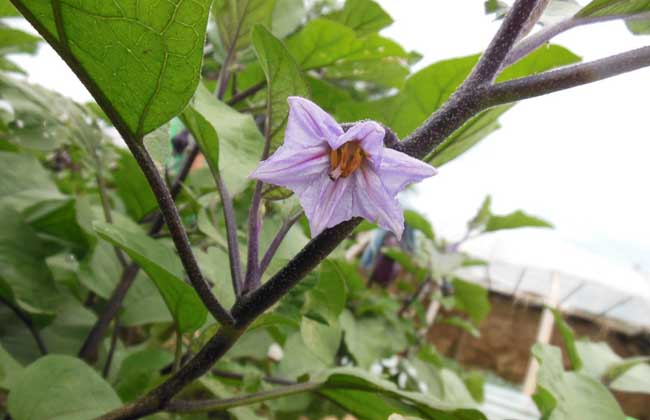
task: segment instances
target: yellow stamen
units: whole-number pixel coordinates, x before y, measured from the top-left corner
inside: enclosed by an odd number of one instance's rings
[[[340,177],[346,178],[361,166],[365,157],[365,154],[358,141],[350,141],[337,149],[330,151],[330,171],[329,175],[332,180],[336,180]]]

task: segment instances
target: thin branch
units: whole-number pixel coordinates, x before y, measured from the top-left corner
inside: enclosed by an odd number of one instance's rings
[[[297,214],[289,219],[285,220],[272,241],[263,257],[259,269],[259,275],[262,276],[268,267],[272,259],[277,251],[279,247],[291,228],[302,216],[303,212],[302,211]]]
[[[115,316],[114,323],[113,331],[111,337],[110,347],[105,363],[102,373],[103,378],[107,378],[110,372],[111,367],[117,345],[117,339],[119,334],[120,326],[119,316]]]
[[[223,208],[226,231],[228,251],[230,266],[232,285],[236,297],[240,295],[243,286],[241,260],[239,250],[239,246],[237,236],[237,228],[233,202],[228,190],[219,172],[213,173],[215,179]]]
[[[486,92],[486,106],[493,106],[513,102],[579,86],[650,66],[650,46],[647,46],[595,61],[575,65],[497,84],[489,88]]]
[[[502,64],[515,42],[518,40],[524,26],[530,22],[530,18],[533,14],[538,6],[539,0],[517,0],[508,12],[502,24],[491,42],[463,85],[468,86],[478,85],[492,82],[500,69]]]
[[[233,372],[225,371],[218,369],[211,369],[210,371],[213,375],[224,378],[229,379],[240,380],[240,381],[245,379],[245,376],[242,374]],[[279,385],[292,385],[297,382],[286,379],[277,377],[269,376],[265,376],[261,378],[264,382]]]
[[[183,354],[183,337],[182,333],[176,324],[176,337],[175,348],[174,359],[172,367],[172,373],[176,373],[180,368]]]
[[[180,412],[184,413],[201,412],[223,410],[235,407],[243,406],[288,396],[317,390],[323,384],[308,382],[304,382],[280,387],[247,395],[230,398],[214,400],[192,401],[173,400],[166,404],[165,411],[172,412]]]
[[[102,169],[101,166],[97,168],[96,177],[96,181],[104,215],[105,219],[107,223],[112,224],[113,222],[110,205],[107,192],[107,188],[105,180],[102,173]],[[128,266],[128,262],[122,250],[115,246],[113,246],[114,251],[119,262],[123,269]]]
[[[16,316],[23,322],[30,332],[34,339],[41,354],[45,355],[49,352],[42,337],[40,333],[32,321],[28,314],[24,312],[21,308],[0,294],[0,301],[13,311]]]
[[[400,318],[404,316],[409,307],[416,301],[420,299],[422,295],[424,295],[426,290],[428,291],[429,286],[431,285],[433,281],[431,277],[427,277],[418,287],[415,292],[404,301],[398,312],[398,315]]]
[[[230,314],[219,302],[211,291],[202,274],[193,252],[186,232],[184,228],[173,199],[148,152],[142,143],[135,142],[126,142],[144,174],[156,198],[177,250],[182,263],[191,283],[204,304],[217,321],[223,324],[232,324],[234,320]]]
[[[516,44],[507,56],[502,66],[504,68],[515,63],[551,40],[551,39],[564,32],[581,26],[621,19],[631,20],[640,20],[650,18],[650,13],[643,13],[631,16],[613,15],[593,17],[572,17],[546,27],[530,36],[522,40]]]
[[[262,192],[263,182],[257,179],[251,202],[251,206],[249,211],[248,226],[249,230],[247,262],[247,268],[244,286],[244,293],[254,290],[259,286],[261,277],[259,257],[259,234],[261,227],[260,207],[262,199]],[[264,133],[265,141],[261,159],[262,161],[268,158],[270,150],[272,135],[272,105],[270,89],[268,91],[266,107],[266,117]]]
[[[266,81],[262,81],[232,96],[227,102],[231,106],[249,97],[254,95],[266,86]]]

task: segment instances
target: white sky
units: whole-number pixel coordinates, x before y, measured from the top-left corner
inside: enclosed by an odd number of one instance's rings
[[[520,208],[550,221],[556,226],[555,234],[579,244],[593,251],[630,265],[639,265],[650,271],[650,202],[647,184],[650,179],[650,136],[647,101],[650,96],[650,68],[605,81],[521,103],[501,119],[503,127],[461,158],[444,166],[439,175],[421,184],[421,194],[414,199],[414,205],[431,217],[438,232],[452,239],[462,234],[466,222],[473,214],[485,195],[492,194],[494,211],[507,212]],[[439,60],[478,52],[486,46],[499,24],[483,14],[483,0],[432,1],[428,0],[378,0],[396,22],[383,33],[424,56],[418,68]],[[620,21],[576,29],[555,39],[588,60],[650,44],[650,36],[637,37],[630,35]],[[20,57],[21,64],[30,71],[30,80],[61,92],[77,100],[86,101],[91,97],[51,49],[43,47],[37,58]]]
[[[650,90],[650,69],[644,69],[598,83],[522,102],[500,119],[503,127],[465,155],[441,168],[439,175],[420,184],[420,194],[414,200],[415,206],[430,215],[437,231],[448,237],[459,237],[464,231],[465,223],[474,213],[485,195],[492,194],[494,211],[506,213],[519,208],[548,220],[555,225],[557,234],[602,255],[650,270],[650,199],[648,185],[650,178],[650,121],[648,117]],[[430,1],[378,0],[396,22],[383,33],[398,41],[406,48],[420,52],[424,57],[419,67],[447,58],[475,53],[485,47],[499,25],[483,14],[483,0]],[[632,36],[620,21],[575,29],[554,39],[587,61],[650,44],[650,36]]]

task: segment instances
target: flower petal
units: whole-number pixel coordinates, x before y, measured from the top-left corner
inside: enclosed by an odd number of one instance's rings
[[[329,163],[329,156],[328,149],[326,145],[297,149],[283,145],[275,151],[273,155],[266,160],[261,162],[249,178],[257,179],[270,184],[286,187],[297,193],[299,193],[309,186],[310,184],[328,173]]]
[[[342,222],[350,219],[354,217],[353,210],[354,184],[350,178],[340,178],[334,182],[328,178],[321,180],[325,183],[320,184],[323,188],[310,188],[302,193],[299,197],[306,214],[309,221],[312,237],[314,237],[327,228],[335,226]]]
[[[373,121],[365,121],[356,124],[350,128],[343,134],[336,139],[330,146],[333,149],[337,149],[344,144],[350,141],[359,140],[362,148],[367,155],[375,167],[379,167],[381,160],[384,147],[383,141],[385,133],[385,129],[379,124]]]
[[[295,148],[310,147],[324,143],[330,143],[343,133],[343,131],[337,122],[328,114],[314,103],[302,97],[293,96],[288,98],[290,108],[287,126],[285,133],[285,145]]]
[[[375,222],[384,229],[392,231],[400,240],[404,229],[404,221],[403,212],[395,196],[387,191],[378,175],[370,165],[366,165],[354,173],[355,186],[354,193],[354,213],[370,221]]]
[[[383,152],[381,164],[378,172],[384,186],[390,195],[394,197],[409,184],[417,182],[437,174],[437,170],[430,165],[396,150],[386,148]]]

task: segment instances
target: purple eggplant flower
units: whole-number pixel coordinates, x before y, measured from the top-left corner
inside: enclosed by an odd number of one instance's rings
[[[396,197],[407,185],[437,174],[435,168],[403,153],[384,147],[384,128],[374,121],[358,122],[345,132],[331,116],[311,101],[300,97],[288,97],[290,108],[284,143],[267,160],[263,161],[249,177],[290,189],[297,195],[310,223],[311,233],[314,237],[326,229],[357,216],[362,217],[401,237],[404,227],[403,212]]]

